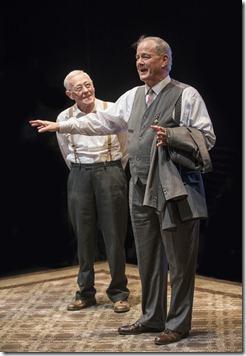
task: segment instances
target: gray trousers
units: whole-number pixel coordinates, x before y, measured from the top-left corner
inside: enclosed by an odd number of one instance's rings
[[[125,250],[124,245],[127,229],[127,183],[125,174],[120,161],[111,161],[111,162],[88,164],[73,164],[68,179],[68,210],[71,222],[77,239],[78,247],[79,272],[77,281],[80,290],[76,294],[76,298],[80,298],[87,299],[93,297],[96,293],[94,277],[94,267],[96,247],[96,239],[97,227],[101,230],[103,236],[111,277],[111,282],[106,291],[110,300],[114,302],[118,300],[127,300],[129,293],[125,271]]]
[[[190,330],[191,326],[194,286],[199,238],[199,220],[193,220],[181,224],[173,231],[165,231],[161,229],[161,223],[160,218],[155,209],[142,205],[144,195],[145,187],[140,181],[135,185],[130,181],[130,210],[135,241],[138,264],[142,288],[142,315],[139,320],[144,325],[155,328],[167,328],[171,330],[183,332]],[[167,282],[168,268],[169,266],[171,290],[171,299],[168,314],[167,311]]]

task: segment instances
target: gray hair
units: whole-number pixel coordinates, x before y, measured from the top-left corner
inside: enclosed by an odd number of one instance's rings
[[[71,78],[75,76],[84,74],[88,76],[90,79],[91,80],[90,76],[85,72],[82,70],[74,70],[72,71],[65,77],[64,82],[64,86],[66,89],[67,91],[69,86],[69,80],[70,82]]]
[[[138,47],[140,43],[146,40],[151,40],[155,42],[156,46],[156,52],[159,56],[160,55],[166,54],[168,57],[168,61],[167,68],[169,73],[171,71],[172,63],[172,52],[171,48],[167,42],[161,38],[160,37],[150,36],[146,36],[142,35],[133,46],[136,48]]]

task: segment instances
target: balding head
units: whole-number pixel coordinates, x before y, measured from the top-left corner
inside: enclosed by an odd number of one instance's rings
[[[64,88],[65,86],[66,90],[69,90],[70,88],[70,83],[75,77],[79,76],[86,77],[91,81],[92,81],[90,77],[87,73],[82,70],[74,70],[72,71],[65,77],[64,82]]]
[[[134,45],[134,46],[137,50],[137,47],[145,41],[149,41],[150,40],[154,42],[155,44],[156,54],[160,55],[160,56],[165,54],[166,55],[168,56],[168,60],[167,69],[169,73],[171,71],[172,63],[172,52],[171,48],[167,42],[161,38],[160,37],[150,36],[141,36],[138,40]]]

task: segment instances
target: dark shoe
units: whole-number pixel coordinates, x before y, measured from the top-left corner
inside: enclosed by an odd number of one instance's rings
[[[142,325],[142,324],[137,321],[133,324],[120,327],[118,329],[119,334],[124,335],[134,335],[144,333],[159,332],[163,330],[164,329],[157,329]]]
[[[95,298],[92,298],[88,299],[78,299],[68,305],[67,308],[68,311],[76,311],[92,306],[96,304],[96,300]]]
[[[190,332],[179,332],[166,329],[159,336],[155,338],[155,341],[154,341],[156,345],[165,345],[171,343],[177,342],[182,339],[188,337],[189,333]]]
[[[127,300],[120,300],[114,303],[114,312],[119,313],[128,312],[130,310],[130,306]]]

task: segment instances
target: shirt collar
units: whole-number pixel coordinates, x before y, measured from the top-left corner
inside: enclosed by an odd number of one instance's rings
[[[80,110],[78,107],[77,103],[75,103],[73,109],[73,111],[76,117],[78,114],[82,115],[80,114],[86,115],[86,113]],[[95,101],[95,105],[93,111],[91,112],[96,113],[97,109],[97,98]]]
[[[166,77],[161,81],[154,86],[152,88],[153,92],[154,90],[155,95],[158,95],[160,92],[171,80],[170,76],[169,75]],[[145,85],[145,96],[150,88],[148,85]]]

